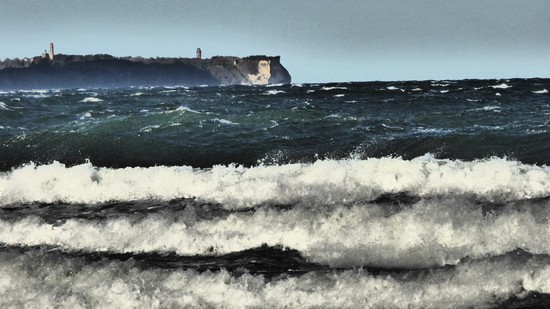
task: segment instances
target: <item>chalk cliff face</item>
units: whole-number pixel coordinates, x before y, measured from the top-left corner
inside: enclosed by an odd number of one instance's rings
[[[230,85],[236,84],[245,85],[263,85],[281,83],[291,83],[291,77],[287,70],[280,64],[280,57],[252,56],[246,58],[228,57],[215,57],[210,59],[202,60],[203,67],[211,73],[221,84]]]
[[[187,86],[202,85],[262,85],[278,83],[291,83],[291,77],[287,70],[280,64],[280,57],[252,56],[243,58],[233,57],[215,57],[208,59],[170,58],[117,58],[107,55],[84,56],[59,54],[53,61],[46,59],[34,58],[32,62],[22,67],[9,67],[0,69],[0,89],[5,90],[29,89],[66,88],[119,87],[138,86],[166,86],[183,85]]]

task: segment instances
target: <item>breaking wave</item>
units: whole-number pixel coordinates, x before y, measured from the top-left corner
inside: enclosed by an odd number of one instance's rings
[[[377,275],[370,273],[368,269],[349,270],[338,272],[313,272],[297,277],[285,277],[267,280],[262,276],[246,274],[236,277],[225,271],[200,273],[194,270],[142,268],[129,261],[101,261],[90,263],[82,258],[66,258],[42,251],[23,254],[8,251],[0,253],[0,270],[3,275],[0,279],[1,306],[8,307],[38,304],[42,307],[212,307],[236,308],[253,307],[291,308],[296,307],[416,307],[429,308],[454,307],[491,307],[497,305],[529,304],[531,298],[547,299],[550,288],[547,278],[550,274],[548,257],[542,257],[525,255],[488,258],[477,261],[466,261],[455,267],[423,271]]]
[[[390,157],[365,159],[321,160],[308,164],[263,165],[252,167],[218,165],[205,170],[186,166],[112,169],[93,166],[89,163],[69,167],[57,162],[47,165],[30,164],[0,174],[0,188],[1,206],[17,203],[100,203],[110,201],[125,201],[151,199],[166,200],[178,198],[194,198],[206,202],[223,204],[228,209],[246,208],[264,204],[318,204],[329,205],[374,200],[385,194],[402,193],[425,198],[450,195],[469,196],[482,200],[494,202],[539,198],[550,196],[550,167],[530,165],[502,158],[494,158],[470,161],[442,160],[427,155],[410,160]]]

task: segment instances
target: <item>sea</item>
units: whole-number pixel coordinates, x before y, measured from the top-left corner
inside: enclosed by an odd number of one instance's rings
[[[63,89],[0,91],[0,308],[12,308],[506,308],[550,307],[550,79],[497,79],[268,85],[264,86],[144,87],[101,89]]]

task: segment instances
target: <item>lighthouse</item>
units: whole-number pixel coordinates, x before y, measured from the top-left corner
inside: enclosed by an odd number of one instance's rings
[[[51,61],[53,61],[54,57],[54,44],[52,43],[50,43],[49,59]]]
[[[197,59],[201,59],[202,57],[202,52],[200,48],[197,48],[196,53],[196,57]]]

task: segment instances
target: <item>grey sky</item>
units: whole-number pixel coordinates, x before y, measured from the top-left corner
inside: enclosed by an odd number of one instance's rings
[[[550,0],[425,0],[301,1],[293,0],[271,1],[197,1],[182,0],[151,1],[129,0],[114,1],[52,0],[48,1],[12,0],[0,0],[0,58],[34,56],[47,48],[50,41],[54,42],[58,53],[77,54],[107,53],[117,56],[175,56],[192,57],[196,48],[201,47],[204,56],[226,55],[245,56],[255,54],[279,55],[296,82],[358,81],[379,80],[537,77],[550,77]]]

